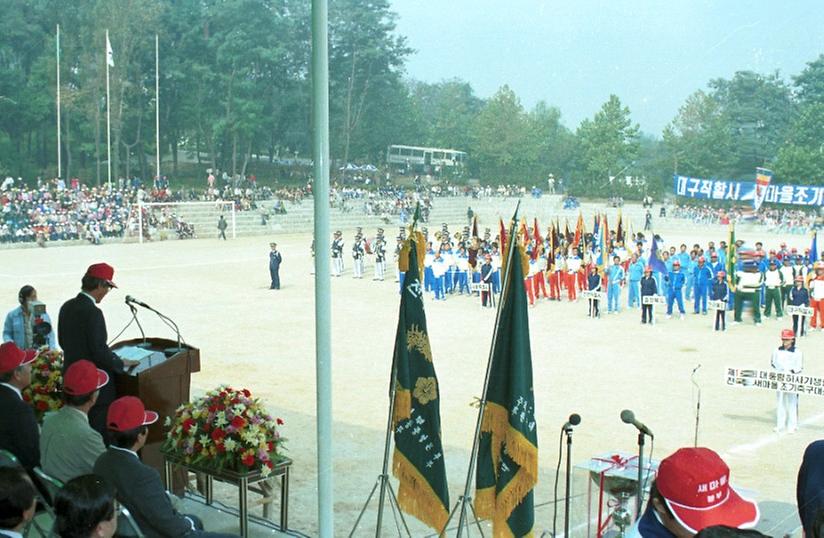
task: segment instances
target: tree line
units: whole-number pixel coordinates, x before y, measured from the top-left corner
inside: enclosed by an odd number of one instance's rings
[[[115,64],[110,70],[112,163],[113,177],[153,177],[155,144],[155,33],[160,41],[160,138],[164,174],[177,178],[209,167],[240,174],[253,173],[265,163],[311,153],[310,3],[303,0],[92,0],[0,0],[0,170],[1,174],[50,177],[56,175],[56,25],[61,27],[62,174],[100,183],[106,176],[105,30],[109,30]],[[468,151],[468,175],[485,181],[543,186],[550,174],[565,180],[565,187],[576,194],[628,196],[669,191],[673,173],[704,177],[751,178],[757,165],[774,169],[776,182],[824,184],[824,55],[808,63],[802,72],[785,80],[780,73],[737,72],[730,79],[715,79],[689,96],[662,133],[643,134],[618,96],[612,95],[595,114],[572,130],[563,123],[560,109],[542,101],[527,110],[513,90],[505,85],[487,100],[477,96],[469,83],[458,79],[430,83],[409,79],[404,67],[413,50],[396,29],[397,17],[386,0],[340,0],[330,5],[330,125],[332,157],[341,161],[382,164],[388,144],[435,146]]]

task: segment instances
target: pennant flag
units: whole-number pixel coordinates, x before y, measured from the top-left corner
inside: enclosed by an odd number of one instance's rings
[[[773,173],[771,170],[764,168],[756,168],[756,173],[755,190],[753,200],[753,206],[756,211],[759,210],[766,196],[767,190],[773,177]]]
[[[737,280],[735,277],[735,270],[737,263],[738,252],[737,251],[734,226],[733,222],[730,222],[728,236],[728,250],[726,260],[726,265],[727,281],[731,291],[735,292],[735,285],[737,284]]]
[[[525,247],[529,244],[531,238],[530,237],[526,221],[526,219],[522,219],[521,222],[521,231],[523,238],[522,240]]]
[[[543,251],[543,240],[541,236],[538,222],[537,217],[534,218],[533,233],[533,238],[535,243],[535,247],[532,252],[532,259],[535,260],[540,256]]]
[[[556,242],[556,234],[553,226],[551,223],[548,236],[549,247],[549,251],[547,255],[547,270],[553,271],[555,267],[556,262],[555,258]]]
[[[449,500],[441,438],[441,426],[439,412],[439,387],[434,367],[422,298],[424,289],[420,281],[421,264],[423,260],[425,245],[422,233],[413,230],[402,249],[401,257],[407,264],[401,298],[393,361],[395,373],[395,393],[393,419],[395,449],[393,455],[393,474],[399,481],[398,502],[401,509],[417,518],[430,527],[439,531],[444,527],[448,518]]]
[[[609,239],[608,234],[607,220],[606,213],[602,217],[602,222],[599,231],[599,243],[598,245],[600,250],[597,264],[601,273],[604,275],[609,264],[608,255],[608,243]]]
[[[624,234],[622,220],[622,213],[620,207],[618,210],[618,221],[616,229],[616,244],[624,244]]]
[[[814,263],[818,261],[819,255],[817,244],[817,230],[813,235],[812,243],[810,248],[809,263]]]
[[[608,249],[611,245],[611,239],[609,231],[608,222],[606,213],[603,214],[602,225],[603,229],[602,234],[603,239],[604,237],[604,243],[607,247],[607,250],[604,251],[606,256],[608,253]]]
[[[565,218],[565,225],[564,238],[567,243],[568,244],[572,242],[574,237],[572,233],[569,228],[568,218]]]
[[[479,518],[492,518],[494,538],[533,536],[534,504],[533,489],[537,483],[538,453],[528,316],[522,263],[511,263],[504,279],[503,290],[490,367],[490,376],[484,399],[486,403],[483,413],[477,460],[475,509]],[[524,256],[522,247],[516,244],[512,254],[516,260]]]
[[[585,232],[584,227],[584,220],[581,212],[579,210],[579,216],[577,221],[576,226],[573,242],[573,247],[579,247],[579,245]]]
[[[479,238],[478,222],[478,218],[476,213],[473,217],[472,222],[471,237],[475,238]]]
[[[668,273],[666,265],[660,258],[658,250],[657,240],[654,236],[653,239],[650,251],[650,256],[648,264],[655,272],[664,273]]]
[[[113,51],[111,45],[109,38],[108,31],[106,33],[106,59],[107,63],[110,67],[114,67]]]

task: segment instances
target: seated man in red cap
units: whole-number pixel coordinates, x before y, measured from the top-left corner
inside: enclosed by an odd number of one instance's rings
[[[156,412],[146,410],[140,399],[132,396],[126,396],[117,399],[108,407],[107,422],[111,444],[94,465],[94,473],[100,477],[119,502],[129,510],[143,533],[149,537],[218,536],[217,534],[203,532],[201,523],[196,517],[179,514],[173,507],[157,471],[141,462],[137,453],[145,444],[148,436],[148,427],[160,418]]]
[[[731,486],[728,466],[715,452],[707,448],[690,448],[680,449],[660,462],[656,479],[650,485],[648,504],[642,516],[627,534],[627,538],[683,538],[694,535],[705,528],[720,525],[744,529],[753,527],[759,520],[759,510],[757,504],[740,496]]]
[[[89,266],[81,282],[81,292],[74,298],[64,303],[60,310],[58,320],[58,341],[64,352],[64,370],[80,359],[87,359],[106,372],[109,377],[138,362],[121,360],[107,345],[108,338],[105,320],[102,311],[95,305],[104,299],[111,288],[117,287],[113,281],[114,270],[109,264],[100,263]],[[114,382],[102,387],[96,403],[91,409],[88,415],[90,425],[102,435],[106,434],[105,421],[107,407],[116,397]]]
[[[63,382],[63,396],[64,406],[60,410],[45,417],[40,436],[41,467],[49,475],[65,483],[78,476],[91,473],[98,457],[106,450],[102,436],[89,425],[88,413],[97,401],[99,389],[109,383],[109,376],[88,360],[81,360],[72,364],[66,371]]]
[[[7,342],[0,345],[0,449],[6,450],[12,453],[26,470],[30,471],[40,463],[39,440],[39,430],[33,408],[23,400],[22,391],[31,383],[31,364],[35,358],[35,350],[22,351],[12,342]]]

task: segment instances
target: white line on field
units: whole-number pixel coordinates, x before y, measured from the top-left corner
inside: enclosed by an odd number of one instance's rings
[[[118,268],[117,272],[147,271],[152,270],[183,268],[209,266],[225,264],[230,264],[242,262],[261,261],[260,256],[245,258],[235,258],[224,260],[217,260],[202,262],[160,265],[141,267],[132,267]],[[64,272],[60,273],[53,273],[35,274],[27,273],[27,276],[40,277],[40,278],[51,277],[77,276],[77,272]],[[0,276],[5,277],[16,278],[22,275],[7,273],[0,273]]]
[[[739,455],[746,453],[751,453],[765,447],[776,443],[782,439],[784,435],[777,433],[763,436],[750,443],[746,443],[734,446],[726,451],[722,456],[722,459],[732,456]],[[823,412],[800,422],[801,427],[814,424],[824,419],[824,412]]]

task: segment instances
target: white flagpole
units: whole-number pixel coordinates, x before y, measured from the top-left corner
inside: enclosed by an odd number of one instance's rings
[[[111,144],[110,140],[111,134],[110,111],[110,92],[109,69],[110,64],[109,51],[110,44],[109,37],[109,33],[107,28],[106,33],[106,97],[107,119],[107,144],[108,186],[111,191],[112,181],[111,175],[112,171],[111,158]]]
[[[159,136],[160,126],[159,122],[160,120],[159,93],[159,38],[157,33],[156,36],[155,42],[156,64],[156,75],[155,79],[156,99],[156,176],[159,182],[161,177],[160,160],[160,153],[161,149]]]
[[[60,67],[60,27],[58,23],[56,27],[56,87],[57,133],[57,177],[62,178],[61,123],[61,90]]]

